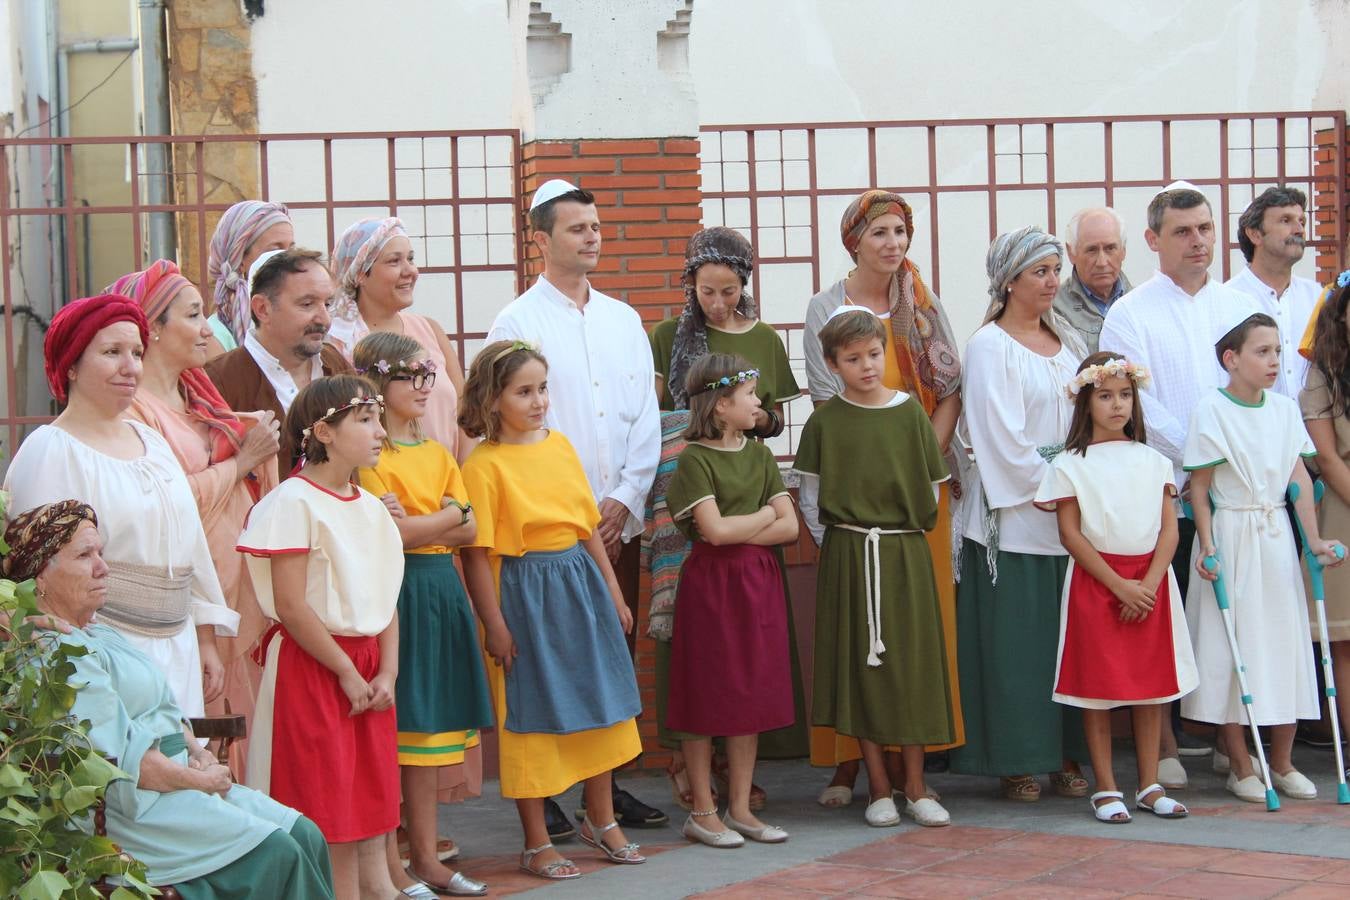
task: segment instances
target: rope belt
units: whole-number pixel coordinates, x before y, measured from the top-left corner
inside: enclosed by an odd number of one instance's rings
[[[108,561],[107,602],[98,614],[101,619],[122,630],[150,637],[171,637],[179,633],[189,617],[193,571],[191,566],[171,570],[167,567],[142,565]]]
[[[864,576],[866,587],[866,606],[868,633],[868,645],[867,666],[878,667],[883,665],[879,655],[887,650],[881,638],[881,614],[882,577],[880,554],[880,539],[882,535],[923,533],[917,529],[884,529],[876,527],[867,528],[860,526],[840,523],[834,527],[864,535]]]
[[[1287,507],[1282,503],[1267,503],[1244,505],[1215,505],[1215,510],[1222,510],[1238,512],[1254,512],[1262,514],[1263,518],[1262,528],[1269,533],[1275,533],[1278,529],[1278,514],[1283,513]]]

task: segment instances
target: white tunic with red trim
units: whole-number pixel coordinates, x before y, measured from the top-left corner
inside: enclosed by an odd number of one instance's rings
[[[253,508],[236,548],[247,555],[247,563],[261,609],[268,618],[277,619],[272,579],[271,558],[288,554],[307,554],[305,601],[331,634],[347,636],[376,636],[394,620],[404,567],[402,541],[387,508],[372,494],[353,485],[354,495],[340,496],[299,475],[285,480]],[[266,792],[270,786],[272,719],[277,687],[277,656],[281,639],[275,638],[267,644],[263,678],[251,728],[248,785]]]

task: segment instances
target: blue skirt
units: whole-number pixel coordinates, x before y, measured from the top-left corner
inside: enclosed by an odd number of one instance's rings
[[[611,726],[640,715],[641,704],[627,644],[612,597],[597,565],[580,543],[566,550],[530,552],[520,557],[502,557],[499,587],[502,615],[519,652],[505,678],[507,717],[503,727],[515,733],[567,734]]]

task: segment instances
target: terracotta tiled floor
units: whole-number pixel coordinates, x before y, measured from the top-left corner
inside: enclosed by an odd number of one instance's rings
[[[1207,847],[1044,834],[1007,829],[954,826],[949,828],[911,831],[768,875],[699,895],[706,898],[849,897],[907,898],[964,897],[1034,898],[1185,897],[1243,900],[1250,898],[1350,898],[1350,862],[1292,854],[1251,852]],[[494,894],[508,877],[501,874],[493,879]]]

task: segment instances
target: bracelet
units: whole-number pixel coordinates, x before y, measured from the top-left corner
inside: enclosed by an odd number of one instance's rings
[[[765,429],[761,431],[757,430],[756,435],[762,439],[767,439],[775,437],[781,434],[784,426],[783,418],[777,414],[775,410],[770,409],[764,411],[769,420]]]

